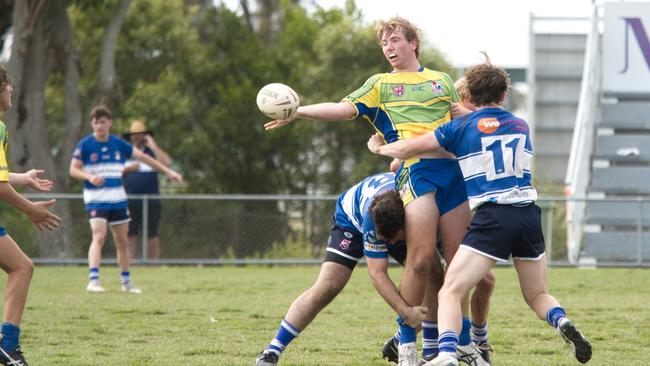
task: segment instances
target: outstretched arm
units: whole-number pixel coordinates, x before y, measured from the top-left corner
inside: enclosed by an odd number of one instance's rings
[[[315,120],[328,121],[346,120],[353,119],[357,114],[356,108],[351,103],[344,101],[337,103],[322,103],[303,106],[298,107],[296,112],[291,118],[280,120],[276,120],[269,122],[264,125],[265,130],[275,129],[286,125],[298,118],[306,118]]]
[[[367,265],[370,276],[374,286],[382,297],[391,307],[409,326],[418,327],[425,318],[427,311],[427,307],[419,306],[409,306],[401,296],[398,289],[388,275],[388,260],[381,258],[367,258]]]
[[[441,148],[434,132],[433,131],[415,138],[397,141],[386,145],[383,138],[377,134],[372,135],[367,142],[367,147],[372,153],[405,160],[415,156],[429,151],[441,149]]]
[[[9,182],[4,181],[0,183],[0,200],[25,213],[34,224],[41,230],[52,230],[57,228],[61,224],[62,220],[57,216],[46,209],[55,203],[54,199],[47,201],[32,202],[16,192]]]
[[[40,191],[47,192],[51,191],[53,184],[51,180],[39,178],[38,175],[44,173],[44,170],[33,169],[23,173],[9,173],[9,182],[12,186],[17,187],[21,187],[26,186]]]
[[[173,181],[182,182],[183,178],[180,174],[169,168],[157,160],[144,153],[138,149],[134,148],[133,151],[133,157],[149,165],[158,171],[166,175],[169,179]]]

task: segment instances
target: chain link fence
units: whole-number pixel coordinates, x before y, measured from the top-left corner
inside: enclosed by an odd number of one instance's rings
[[[159,228],[160,248],[160,260],[149,260],[146,255],[146,240],[138,239],[138,252],[134,263],[147,264],[295,264],[318,263],[322,260],[332,222],[337,196],[259,195],[139,195],[130,198],[146,201],[154,199],[160,200],[162,208]],[[87,264],[87,252],[92,237],[81,194],[28,194],[29,199],[40,200],[54,198],[58,200],[53,210],[65,220],[62,228],[46,233],[39,232],[26,216],[8,208],[0,209],[0,222],[26,253],[37,263],[66,264]],[[561,197],[539,199],[537,203],[543,210],[542,218],[549,260],[555,265],[567,265],[565,209],[566,199]],[[109,235],[103,251],[103,261],[107,263],[115,262],[115,248]],[[148,220],[144,219],[142,230],[147,232]]]

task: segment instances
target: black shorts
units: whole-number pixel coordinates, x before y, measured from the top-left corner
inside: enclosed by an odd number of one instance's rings
[[[514,259],[537,260],[545,254],[545,248],[541,222],[541,209],[533,203],[522,207],[489,203],[483,203],[476,211],[471,222],[469,229],[462,242],[462,246],[473,251],[498,261],[506,261],[511,255]]]
[[[364,256],[363,249],[363,239],[362,235],[339,227],[334,225],[331,230],[326,251],[324,262],[334,262],[345,266],[353,270],[360,259]],[[388,255],[403,266],[407,253],[406,246],[403,241],[402,244],[388,245]]]
[[[143,220],[143,201],[140,199],[130,199],[128,202],[130,214],[132,219],[129,226],[128,232],[128,236],[137,236],[140,232]],[[161,214],[161,204],[160,200],[148,200],[148,234],[148,238],[157,237],[159,230],[159,225]]]
[[[129,222],[130,220],[128,209],[108,210],[102,210],[98,209],[89,211],[90,218],[89,221],[100,220],[106,221],[111,225],[116,225]]]

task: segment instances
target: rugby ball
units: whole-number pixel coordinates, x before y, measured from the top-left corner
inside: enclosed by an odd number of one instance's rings
[[[296,112],[299,105],[299,98],[296,92],[287,85],[279,83],[272,83],[261,88],[257,95],[257,105],[260,111],[272,119],[287,119],[292,117]]]

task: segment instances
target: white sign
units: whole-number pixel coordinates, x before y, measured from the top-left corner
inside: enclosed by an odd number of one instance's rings
[[[650,32],[650,2],[643,3],[621,2],[606,2],[604,9],[604,28],[602,48],[603,52],[603,91],[607,94],[632,95],[650,95]]]

